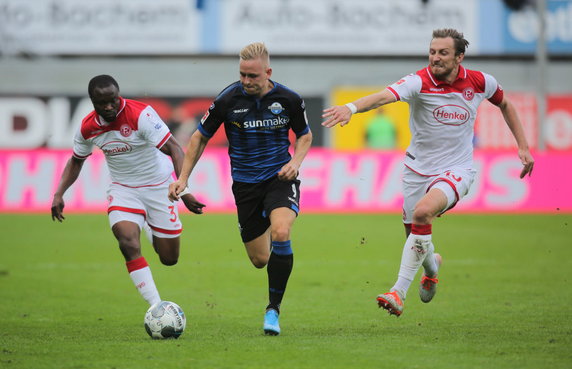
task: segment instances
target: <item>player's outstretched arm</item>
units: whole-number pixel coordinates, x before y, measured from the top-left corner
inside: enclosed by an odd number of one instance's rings
[[[179,196],[187,187],[189,177],[203,152],[209,140],[209,138],[205,136],[198,130],[196,130],[191,137],[191,138],[187,147],[187,151],[184,156],[181,170],[176,181],[170,184],[169,189],[169,198],[171,201],[175,201],[179,200]]]
[[[162,146],[160,150],[167,155],[171,157],[173,164],[174,169],[178,179],[179,178],[182,166],[183,166],[185,155],[181,147],[174,137],[172,135],[167,142]],[[184,192],[179,192],[178,195],[183,201],[188,210],[196,214],[203,214],[203,208],[205,205],[197,200],[188,190],[188,188],[185,192],[186,186],[185,187]]]
[[[167,155],[171,157],[173,164],[174,170],[177,177],[179,177],[184,158],[184,153],[180,145],[173,135],[171,136],[160,149],[160,151]]]
[[[341,126],[348,124],[353,114],[365,112],[396,101],[395,96],[387,89],[361,98],[351,103],[339,106],[335,106],[325,109],[322,118],[326,119],[321,125],[330,128],[338,124]]]
[[[63,196],[66,191],[77,179],[80,173],[85,160],[76,158],[72,156],[68,161],[65,167],[57,189],[53,196],[53,199],[51,209],[52,220],[62,222],[65,218],[63,215],[63,210],[65,206]]]
[[[534,166],[534,159],[529,150],[529,146],[520,120],[517,112],[513,104],[504,95],[503,101],[498,105],[502,112],[504,119],[516,140],[518,148],[518,154],[523,166],[523,168],[520,174],[520,178],[524,178],[527,174],[531,176]]]

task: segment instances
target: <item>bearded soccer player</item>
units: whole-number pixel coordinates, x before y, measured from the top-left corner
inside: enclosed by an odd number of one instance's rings
[[[280,335],[279,317],[281,304],[288,280],[293,267],[293,254],[290,237],[290,231],[299,211],[300,182],[297,178],[299,168],[311,145],[312,135],[307,122],[304,103],[299,95],[285,86],[270,79],[272,73],[267,49],[263,43],[253,43],[241,49],[239,65],[240,80],[228,86],[221,92],[203,118],[196,132],[192,135],[179,179],[170,185],[169,196],[174,200],[178,198],[209,140],[223,123],[229,143],[229,154],[231,162],[232,188],[236,203],[241,237],[251,262],[257,268],[267,267],[269,299],[264,318],[263,331],[268,335]],[[296,134],[293,157],[289,152],[289,130]]]
[[[353,114],[364,112],[397,101],[404,101],[409,103],[412,139],[405,155],[405,164],[402,183],[404,200],[403,211],[407,239],[404,246],[397,281],[388,293],[380,294],[377,298],[378,306],[397,316],[402,314],[407,292],[418,270],[422,265],[424,270],[419,287],[419,295],[423,302],[430,302],[435,295],[438,281],[437,274],[443,259],[435,250],[432,240],[432,224],[435,218],[454,207],[457,202],[467,194],[477,172],[473,168],[473,146],[474,124],[479,103],[487,100],[499,108],[517,143],[519,157],[523,166],[520,178],[531,175],[534,164],[522,126],[513,104],[507,99],[500,85],[494,77],[483,72],[466,69],[461,65],[469,42],[465,40],[463,34],[453,29],[438,29],[433,31],[429,52],[429,65],[413,74],[404,77],[384,90],[364,97],[344,105],[331,107],[323,111],[324,127],[343,126],[349,122]]]
[[[173,169],[178,176],[184,157],[184,152],[162,120],[151,106],[134,100],[125,99],[119,95],[119,86],[115,79],[108,75],[100,75],[91,79],[88,86],[88,93],[95,109],[83,119],[81,126],[74,139],[73,154],[65,166],[59,185],[54,195],[51,210],[53,220],[63,221],[64,193],[78,178],[86,158],[91,155],[94,146],[99,147],[105,155],[112,182],[108,190],[108,215],[111,228],[126,262],[127,269],[134,284],[144,299],[151,305],[161,301],[148,264],[141,252],[140,231],[144,226],[163,265],[174,265],[178,262],[182,226],[176,205],[167,198],[167,187],[172,181]],[[187,191],[181,198],[187,208],[198,215],[205,205],[199,202]]]

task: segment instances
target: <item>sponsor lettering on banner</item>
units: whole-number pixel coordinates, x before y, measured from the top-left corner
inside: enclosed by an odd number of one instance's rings
[[[476,10],[478,15],[478,38],[487,42],[480,42],[478,53],[486,55],[519,54],[535,55],[536,49],[536,42],[538,38],[539,21],[535,5],[536,1],[522,2],[528,5],[518,10],[512,10],[506,5],[506,1],[492,0],[479,0]],[[542,2],[545,6],[546,44],[547,52],[554,55],[572,54],[572,12],[572,2],[568,0],[546,0]]]
[[[402,204],[401,185],[404,153],[375,151],[343,152],[315,148],[310,151],[301,167],[300,176],[302,182],[300,203],[302,212],[377,212],[400,213]],[[540,212],[549,213],[557,211],[572,212],[572,197],[568,195],[572,184],[572,172],[559,170],[568,167],[572,159],[572,152],[535,153],[536,164],[533,175],[522,180],[518,177],[522,166],[515,152],[490,153],[481,151],[476,153],[474,165],[478,173],[470,192],[455,208],[454,212]],[[28,151],[0,150],[0,212],[49,212],[53,195],[64,167],[71,154],[69,150],[54,150],[40,149]],[[235,212],[235,205],[231,190],[230,170],[227,150],[223,148],[207,148],[190,178],[190,189],[197,198],[208,205],[208,212]],[[104,212],[107,208],[106,191],[109,180],[104,154],[97,151],[86,160],[80,177],[65,195],[66,212]],[[553,180],[553,173],[559,172],[558,182]]]
[[[315,55],[349,54],[372,55],[388,54],[397,55],[424,55],[430,41],[431,33],[435,28],[446,27],[462,29],[471,42],[472,52],[478,53],[479,49],[477,8],[479,1],[473,0],[458,1],[454,0],[429,1],[421,5],[419,0],[384,1],[372,0],[354,0],[350,1],[338,0],[235,0],[224,2],[220,9],[219,28],[220,40],[220,52],[230,54],[252,40],[253,33],[271,46],[272,54]],[[260,14],[272,14],[268,17],[261,17]]]
[[[471,55],[478,55],[526,53],[533,54],[537,37],[538,20],[533,6],[512,12],[498,0],[443,0],[422,2],[418,0],[385,1],[373,0],[287,0],[228,0],[206,1],[200,7],[195,0],[143,0],[131,1],[101,0],[92,2],[73,0],[0,0],[0,22],[3,34],[1,49],[2,55],[110,55],[176,55],[219,54],[235,55],[240,48],[252,41],[253,34],[270,45],[273,54],[316,55],[350,54],[369,55],[423,55],[430,40],[431,31],[436,28],[456,28],[462,30],[471,42]],[[565,0],[547,0],[546,20],[548,49],[551,53],[572,54],[572,2]]]
[[[47,1],[39,0],[0,0],[0,21],[3,33],[1,50],[4,54],[15,55],[22,53],[33,55],[108,54],[178,54],[191,51],[200,52],[199,14],[189,0],[142,0],[132,1],[100,0],[96,1],[58,0]]]
[[[66,148],[71,148],[73,144],[73,138],[79,127],[83,118],[94,109],[89,98],[85,97],[0,97],[0,149],[33,149],[44,147],[55,149]],[[134,98],[152,106],[163,120],[167,123],[181,145],[186,145],[191,133],[188,128],[196,126],[202,116],[211,104],[211,98]],[[210,144],[219,145],[227,143],[222,130],[211,139]],[[132,128],[128,125],[121,125],[120,133],[125,137],[129,137],[132,133]],[[90,133],[95,135],[99,131],[95,131]]]
[[[502,15],[502,22],[504,29],[500,37],[503,41],[506,53],[528,53],[533,54],[536,49],[536,42],[538,38],[539,21],[536,10],[532,7],[526,7],[520,11],[511,11],[506,8]],[[552,53],[568,54],[572,54],[572,27],[570,27],[572,20],[572,2],[568,0],[546,0],[546,39],[548,51]]]

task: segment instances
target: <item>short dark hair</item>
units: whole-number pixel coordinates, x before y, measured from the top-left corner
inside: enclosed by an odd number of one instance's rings
[[[450,37],[453,39],[455,48],[455,54],[458,55],[462,53],[464,54],[467,46],[469,45],[469,41],[465,40],[463,33],[460,32],[454,29],[448,28],[438,29],[433,30],[433,36],[432,34],[433,39],[436,38],[445,38]]]
[[[93,77],[90,81],[88,85],[88,93],[91,98],[95,89],[96,88],[102,88],[107,87],[111,85],[114,85],[119,91],[119,86],[117,82],[112,76],[108,75],[100,75]]]

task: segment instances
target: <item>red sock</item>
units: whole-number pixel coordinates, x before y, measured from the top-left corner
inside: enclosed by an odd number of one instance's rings
[[[148,266],[148,264],[143,256],[139,257],[139,258],[129,261],[126,262],[127,269],[129,273],[133,272],[133,271],[141,269]]]
[[[411,231],[412,234],[421,235],[431,235],[432,233],[432,226],[431,224],[423,225],[416,224],[412,224]]]

